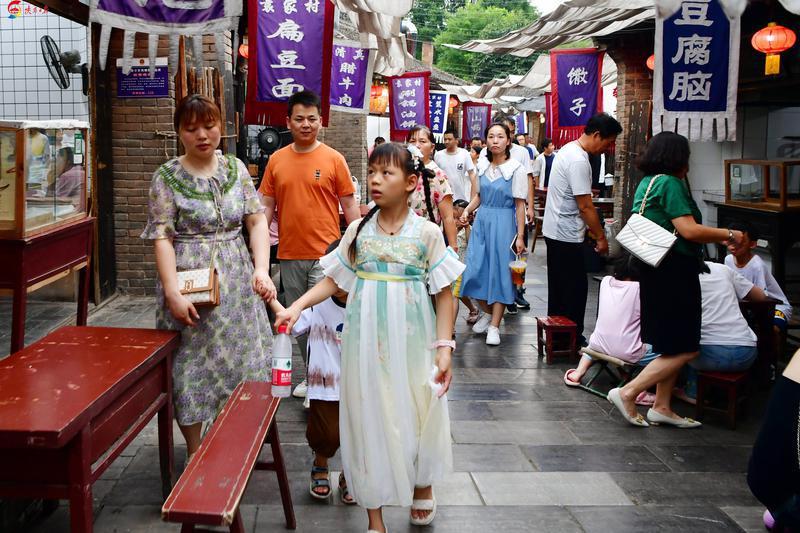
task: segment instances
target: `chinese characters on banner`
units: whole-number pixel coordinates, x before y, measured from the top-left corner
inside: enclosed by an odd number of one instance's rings
[[[603,57],[604,53],[595,49],[571,49],[566,50],[552,50],[550,54],[551,68],[552,111],[550,118],[554,144],[558,147],[578,138],[581,134],[585,125],[591,117],[602,110],[602,93],[601,82]]]
[[[417,124],[429,126],[429,80],[430,72],[411,72],[395,77],[389,77],[390,119],[390,135],[392,141],[401,142],[405,141],[407,132]]]
[[[346,112],[367,114],[369,110],[369,97],[374,66],[375,51],[367,48],[363,48],[356,42],[336,40],[333,46],[333,56],[331,72],[330,105],[332,109]]]
[[[312,90],[321,97],[323,124],[327,125],[332,54],[333,20],[334,7],[328,0],[248,0],[248,32],[250,41],[248,64],[248,82],[245,121],[251,124],[282,124],[286,116],[286,103],[291,95],[302,90]]]
[[[513,118],[515,118],[516,132],[518,134],[528,134],[527,127],[526,113],[523,111],[518,114]]]
[[[462,129],[462,137],[466,145],[471,139],[475,137],[485,140],[485,129],[490,124],[491,118],[491,104],[471,102],[463,102],[462,107],[463,120]]]
[[[430,126],[431,131],[436,141],[440,143],[447,126],[447,121],[449,109],[449,93],[445,91],[441,91],[431,90],[429,102]]]
[[[693,0],[682,2],[678,11],[668,18],[656,18],[654,83],[653,92],[653,132],[674,131],[693,141],[735,141],[740,27],[740,17],[728,17],[718,0]]]

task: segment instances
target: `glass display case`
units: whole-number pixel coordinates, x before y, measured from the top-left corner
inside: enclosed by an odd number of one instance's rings
[[[88,123],[73,120],[29,121],[0,121],[0,238],[19,238],[33,235],[87,216],[88,173],[87,146]]]
[[[725,161],[725,203],[758,209],[773,211],[800,210],[800,160],[781,159],[765,160],[756,160],[736,159]]]

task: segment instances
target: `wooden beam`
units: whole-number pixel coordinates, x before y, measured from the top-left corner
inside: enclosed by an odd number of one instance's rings
[[[68,19],[88,27],[89,19],[89,9],[88,5],[84,4],[77,0],[25,0],[31,4],[47,10],[47,11]]]

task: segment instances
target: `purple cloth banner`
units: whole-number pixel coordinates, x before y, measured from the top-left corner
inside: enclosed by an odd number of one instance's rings
[[[443,136],[447,126],[449,95],[446,91],[434,91],[430,91],[429,103],[430,125],[431,131],[436,138]]]
[[[489,123],[491,106],[490,104],[480,104],[467,102],[463,104],[464,118],[464,122],[462,135],[465,141],[469,140],[475,137],[485,139],[485,130]]]
[[[390,108],[391,136],[393,141],[404,141],[406,132],[418,124],[429,126],[429,93],[428,82],[429,72],[413,72],[397,77],[390,77]]]
[[[558,127],[571,127],[584,126],[592,116],[598,112],[598,90],[600,77],[598,55],[597,51],[582,53],[566,53],[550,54],[556,62],[556,72],[553,78],[557,80],[557,99]]]
[[[332,108],[347,112],[369,113],[369,103],[368,96],[371,84],[372,75],[370,49],[343,43],[334,42],[331,70],[330,104]]]
[[[322,58],[318,51],[323,50],[324,20],[324,2],[305,2],[269,1],[262,2],[258,15],[258,83],[257,100],[264,102],[286,102],[291,95],[302,90],[311,90],[318,94],[322,94]]]
[[[528,133],[527,129],[527,125],[526,116],[525,112],[522,112],[515,116],[516,132],[518,134],[526,134]]]
[[[145,21],[170,24],[190,24],[203,23],[225,17],[225,0],[203,0],[197,1],[175,0],[99,0],[96,7],[105,12],[126,17],[131,17]]]

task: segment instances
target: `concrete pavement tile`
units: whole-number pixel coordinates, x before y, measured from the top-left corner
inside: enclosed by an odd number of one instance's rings
[[[653,427],[645,428],[635,427],[624,421],[618,413],[614,412],[609,417],[592,422],[584,421],[568,421],[564,423],[582,444],[635,444],[700,445],[704,443],[702,434],[706,428],[690,429],[682,429],[663,427]]]
[[[445,477],[441,482],[434,484],[434,493],[437,500],[437,504],[444,506],[479,506],[484,504],[471,476],[466,472],[452,472]]]
[[[631,505],[631,502],[622,490],[607,473],[571,472],[518,472],[512,473],[478,472],[472,474],[480,493],[487,505]]]
[[[492,420],[493,416],[486,402],[466,401],[454,401],[448,392],[448,408],[451,421],[458,420]]]
[[[525,384],[532,385],[544,385],[551,382],[560,382],[562,373],[558,373],[545,369],[515,369],[493,368],[480,369],[468,368],[458,368],[453,371],[453,381],[459,383],[497,383],[521,385]]]
[[[282,421],[278,425],[280,444],[307,444],[306,433],[306,429],[307,425],[305,421],[302,422]]]
[[[157,446],[141,446],[136,454],[125,469],[120,477],[122,479],[155,478],[160,478],[160,472],[159,451]],[[183,459],[178,459],[177,447],[176,446],[175,458],[176,470],[180,469]]]
[[[761,533],[765,531],[763,520],[764,507],[760,506],[721,506],[720,509],[726,514],[743,530],[748,533]]]
[[[486,401],[518,401],[522,400],[533,401],[537,401],[542,399],[529,385],[507,384],[465,384],[456,382],[452,385],[448,395],[448,399],[457,400]]]
[[[606,412],[593,402],[522,401],[513,402],[494,403],[489,407],[497,420],[520,421],[563,421],[578,420],[590,422],[594,424],[601,423],[608,423],[608,418]]]
[[[103,501],[104,505],[118,507],[141,506],[156,506],[160,507],[163,503],[161,491],[161,482],[160,477],[133,477],[126,474],[119,480],[115,484]]]
[[[519,446],[510,444],[457,444],[453,446],[454,470],[468,472],[522,472],[534,470],[530,460],[521,452]]]
[[[493,531],[504,532],[513,532],[548,533],[552,532],[565,533],[576,533],[582,531],[576,520],[563,507],[538,507],[532,506],[515,507],[505,506],[501,508],[483,507],[441,507],[438,511],[433,530],[437,533],[484,533]]]
[[[307,443],[295,444],[281,443],[281,447],[287,472],[301,472],[310,474],[311,467],[314,459],[314,453]],[[339,452],[329,460],[329,466],[331,470],[341,470],[341,464]],[[268,461],[272,459],[271,448],[264,445],[260,458]]]
[[[669,471],[668,467],[646,448],[641,446],[591,445],[560,445],[556,446],[522,446],[521,450],[533,463],[540,471],[627,472],[662,472]]]
[[[747,485],[744,473],[613,473],[609,474],[635,503],[641,505],[707,505],[752,506],[758,503],[752,495]]]
[[[679,507],[655,506],[634,506],[630,507],[569,507],[569,511],[573,514],[587,533],[600,533],[626,531],[701,533],[730,532],[738,529],[735,523],[717,508],[708,506],[683,506]]]
[[[545,445],[568,444],[578,444],[577,438],[560,422],[526,422],[522,423],[502,421],[451,421],[451,433],[456,443],[477,444],[534,444]]]
[[[650,445],[649,449],[675,472],[746,472],[752,446],[656,446]]]

